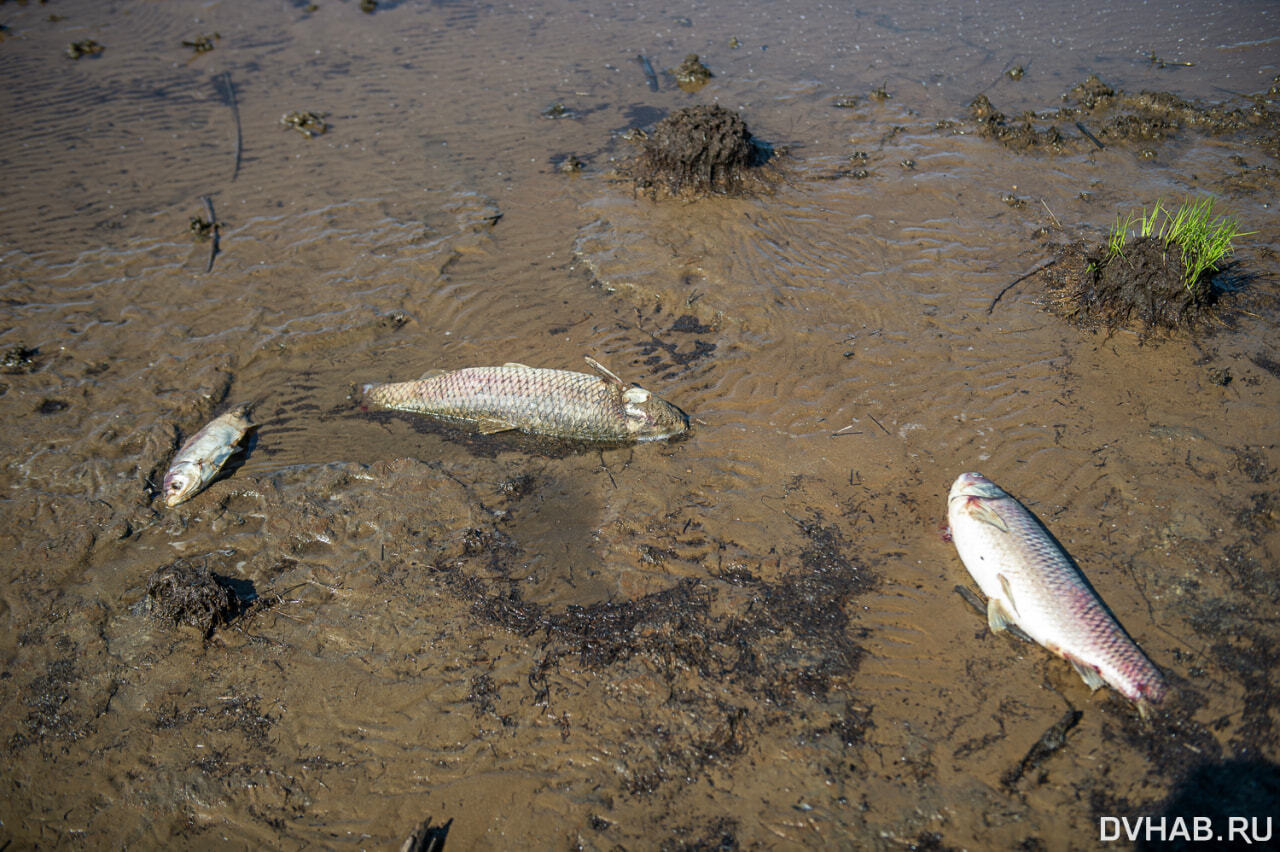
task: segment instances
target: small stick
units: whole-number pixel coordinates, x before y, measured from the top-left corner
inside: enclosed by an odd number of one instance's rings
[[[874,415],[868,414],[868,417],[887,435],[891,435],[891,433],[876,419]]]
[[[219,251],[219,229],[211,199],[207,194],[200,198],[204,202],[209,218],[211,237],[211,249],[206,267],[206,273],[210,272],[213,266],[215,258]]]
[[[1099,141],[1085,126],[1083,123],[1078,121],[1074,123],[1080,131],[1101,150],[1105,148],[1104,144]]]
[[[232,111],[235,124],[236,135],[235,146],[235,156],[232,180],[234,181],[238,175],[242,156],[242,137],[241,122],[238,110],[238,105],[232,80],[229,71],[221,74],[215,79],[220,80],[225,87],[225,95]]]
[[[1046,201],[1042,197],[1042,204],[1046,209],[1054,223],[1057,228],[1062,229],[1061,223],[1057,220],[1055,215],[1053,214]]]
[[[987,311],[988,315],[992,314],[996,305],[1007,292],[1026,279],[1056,262],[1055,260],[1051,260],[1046,263],[1039,265],[1004,287],[995,297],[990,304]]]

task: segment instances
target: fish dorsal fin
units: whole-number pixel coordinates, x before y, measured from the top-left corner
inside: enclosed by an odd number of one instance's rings
[[[1011,608],[1015,617],[1020,615],[1016,602],[1013,595],[1011,586],[1007,578],[1004,574],[997,574],[1005,599]]]
[[[426,380],[442,375],[447,372],[445,369],[433,368],[425,372],[419,377],[419,381]]]
[[[604,379],[608,382],[622,388],[626,387],[626,383],[617,375],[589,356],[583,356],[588,365]]]
[[[1004,532],[1008,532],[1009,530],[1007,525],[995,509],[983,502],[972,502],[968,508],[968,512],[974,520],[991,525]]]
[[[1105,685],[1105,681],[1097,669],[1097,668],[1077,659],[1071,655],[1064,652],[1062,655],[1072,666],[1093,692]]]
[[[532,369],[527,365],[516,362],[506,362],[501,366],[509,368]]]
[[[989,627],[993,633],[999,633],[1005,631],[1015,622],[998,598],[992,597],[987,601],[987,612]]]

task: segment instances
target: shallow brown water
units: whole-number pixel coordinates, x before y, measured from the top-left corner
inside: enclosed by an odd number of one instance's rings
[[[1012,152],[978,133],[966,106],[981,91],[1005,113],[1052,110],[1090,72],[1117,88],[1240,106],[1280,74],[1277,10],[1265,4],[1034,12],[1024,6],[687,5],[382,3],[368,16],[353,2],[184,2],[0,4],[4,188],[0,204],[0,349],[33,348],[32,366],[1,375],[4,584],[0,586],[3,783],[0,836],[17,847],[83,845],[395,848],[424,818],[448,827],[447,848],[1093,847],[1100,816],[1265,816],[1277,784],[1280,661],[1277,407],[1280,403],[1274,151],[1256,131],[1185,127],[1160,141],[1092,146],[1066,121],[1062,154]],[[950,482],[975,468],[1018,495],[1043,519],[1171,682],[1173,697],[1150,726],[1113,692],[1090,693],[1068,666],[1040,649],[993,636],[952,589],[969,578],[941,532]],[[1195,192],[1212,193],[1246,228],[1222,322],[1193,340],[1081,332],[1043,310],[1034,280],[994,295],[1054,255],[1050,243],[1100,235],[1122,211]],[[586,353],[698,418],[688,441],[602,451],[505,436],[477,439],[354,405],[360,383],[414,378],[429,368],[503,363],[579,368]],[[654,203],[612,175],[623,131],[695,102],[737,108],[758,137],[782,149],[777,190],[756,198]],[[188,504],[165,511],[154,490],[179,442],[231,402],[254,401],[259,427],[245,462]],[[144,603],[149,575],[181,556],[201,557],[255,606],[209,637],[153,619]],[[1073,707],[1084,713],[1061,749],[1014,777],[1029,749]],[[186,231],[209,194],[223,228],[216,262]],[[695,51],[717,76],[688,95],[665,72]],[[308,140],[278,123],[295,108],[327,113],[328,133]],[[97,58],[65,59],[66,43],[91,37],[107,48]],[[216,49],[197,58],[179,42],[217,31]],[[237,173],[235,122],[223,75],[233,83],[244,148]],[[659,68],[660,91],[650,92],[636,54]],[[555,169],[566,154],[587,161],[577,176]],[[543,118],[554,102],[574,116]]]

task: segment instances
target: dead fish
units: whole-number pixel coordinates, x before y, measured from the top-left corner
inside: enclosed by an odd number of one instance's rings
[[[167,506],[173,507],[192,497],[206,486],[217,474],[228,458],[240,449],[239,443],[252,424],[248,419],[248,406],[239,406],[217,417],[189,438],[176,455],[163,481],[162,491]]]
[[[678,408],[637,386],[630,386],[591,358],[586,359],[596,375],[555,369],[535,368],[516,363],[429,373],[417,381],[364,386],[365,403],[384,408],[426,414],[442,420],[466,424],[486,435],[511,430],[570,439],[605,442],[657,441],[679,436],[688,430],[688,417]]]
[[[948,493],[948,513],[952,539],[966,568],[988,599],[988,622],[993,633],[1015,625],[1042,646],[1067,660],[1093,691],[1107,683],[1133,702],[1144,719],[1167,692],[1164,676],[1123,629],[1076,566],[1043,525],[1015,499],[979,473],[963,473]]]

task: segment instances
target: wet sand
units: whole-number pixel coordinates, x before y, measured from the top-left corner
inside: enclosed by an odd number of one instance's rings
[[[449,848],[1094,848],[1102,816],[1273,816],[1279,781],[1279,375],[1275,115],[1280,56],[1275,10],[1262,4],[1034,12],[1016,5],[938,11],[927,6],[538,4],[513,7],[380,1],[371,15],[354,2],[175,2],[2,4],[2,303],[0,679],[5,757],[0,838],[16,847],[201,846],[395,848],[428,817]],[[1043,519],[1171,684],[1171,697],[1149,725],[1114,691],[1091,693],[1062,659],[992,633],[953,589],[970,580],[943,533],[947,488],[963,470],[984,471]],[[994,297],[1073,239],[1101,239],[1119,212],[1206,192],[1245,226],[1217,321],[1190,337],[1079,330],[1053,315],[1035,276]],[[359,385],[507,361],[579,370],[588,354],[697,418],[687,441],[604,450],[509,435],[481,437],[358,406]],[[685,105],[733,108],[778,153],[774,191],[745,198],[654,202],[614,172],[636,150],[621,135]],[[1047,118],[1090,73],[1122,93],[1167,92],[1204,107],[1145,137],[1087,139],[1071,121]],[[246,455],[201,495],[171,510],[156,495],[174,450],[216,412],[251,401],[257,427]],[[181,558],[198,562],[237,597],[237,612],[210,631],[157,619],[146,601],[150,577]],[[1059,150],[1010,148],[986,133],[969,106],[980,92],[1009,117],[1032,111],[1064,137]],[[716,75],[697,93],[682,92],[669,72],[692,52]],[[218,255],[188,230],[209,196],[220,226]],[[293,109],[323,113],[328,132],[308,139],[279,122]],[[1096,136],[1121,107],[1079,117]],[[102,54],[68,59],[67,44],[90,38]],[[217,32],[213,50],[198,55],[180,43]],[[651,91],[638,54],[658,71]]]

